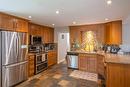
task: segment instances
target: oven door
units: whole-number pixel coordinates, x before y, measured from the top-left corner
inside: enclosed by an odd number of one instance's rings
[[[43,53],[45,54],[36,54],[36,64],[40,64],[46,62],[47,60],[47,54]]]

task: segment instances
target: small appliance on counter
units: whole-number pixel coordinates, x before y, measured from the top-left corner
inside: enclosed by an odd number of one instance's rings
[[[130,54],[130,45],[120,45],[120,49],[118,53],[119,54]]]
[[[104,52],[110,53],[117,54],[120,49],[119,45],[115,45],[113,44],[111,45],[105,44],[102,49],[103,49]]]
[[[53,50],[57,50],[57,44],[55,43],[48,43],[44,44],[44,50],[46,51]]]
[[[28,52],[31,53],[37,53],[44,52],[44,47],[41,43],[41,46],[40,44],[38,45],[29,45],[28,48]]]

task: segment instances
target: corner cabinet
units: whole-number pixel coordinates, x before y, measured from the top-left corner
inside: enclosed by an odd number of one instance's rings
[[[105,36],[106,36],[105,41],[106,44],[117,44],[118,45],[122,43],[122,21],[114,21],[112,22],[106,23],[105,26],[105,33],[106,31]]]
[[[27,20],[20,18],[10,15],[4,13],[0,13],[0,29],[10,31],[23,32],[28,32],[28,20]]]

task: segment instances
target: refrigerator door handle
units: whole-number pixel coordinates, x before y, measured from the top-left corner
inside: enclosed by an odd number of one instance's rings
[[[22,62],[10,65],[6,66],[4,67],[7,68],[8,68],[20,65],[27,63],[29,61],[24,61],[26,62]]]

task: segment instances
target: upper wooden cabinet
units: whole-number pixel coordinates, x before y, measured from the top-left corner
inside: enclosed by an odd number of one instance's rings
[[[107,44],[117,44],[118,45],[122,43],[122,21],[114,21],[112,22],[111,22],[105,24],[106,28],[105,26],[106,33],[106,37],[105,42]]]
[[[43,37],[42,38],[43,43],[54,43],[54,29],[50,27],[38,25],[36,24],[30,23],[29,26],[29,31],[30,35],[35,35]]]
[[[15,24],[14,28],[15,26],[15,31],[20,32],[28,32],[28,22],[26,20],[20,19],[15,19],[15,23],[14,26]]]
[[[29,26],[30,33],[29,31],[30,35],[34,35],[41,36],[41,26],[34,24],[30,23]]]
[[[46,28],[45,30],[44,28],[44,33],[43,37],[44,39],[44,43],[53,43],[54,41],[54,29],[50,28]]]
[[[21,18],[20,18],[6,14],[2,13],[0,13],[0,28],[3,30],[13,31],[20,32],[28,32],[28,21]]]
[[[0,28],[4,30],[9,30],[13,31],[14,29],[14,17],[13,17],[9,15],[7,15],[0,13]]]

